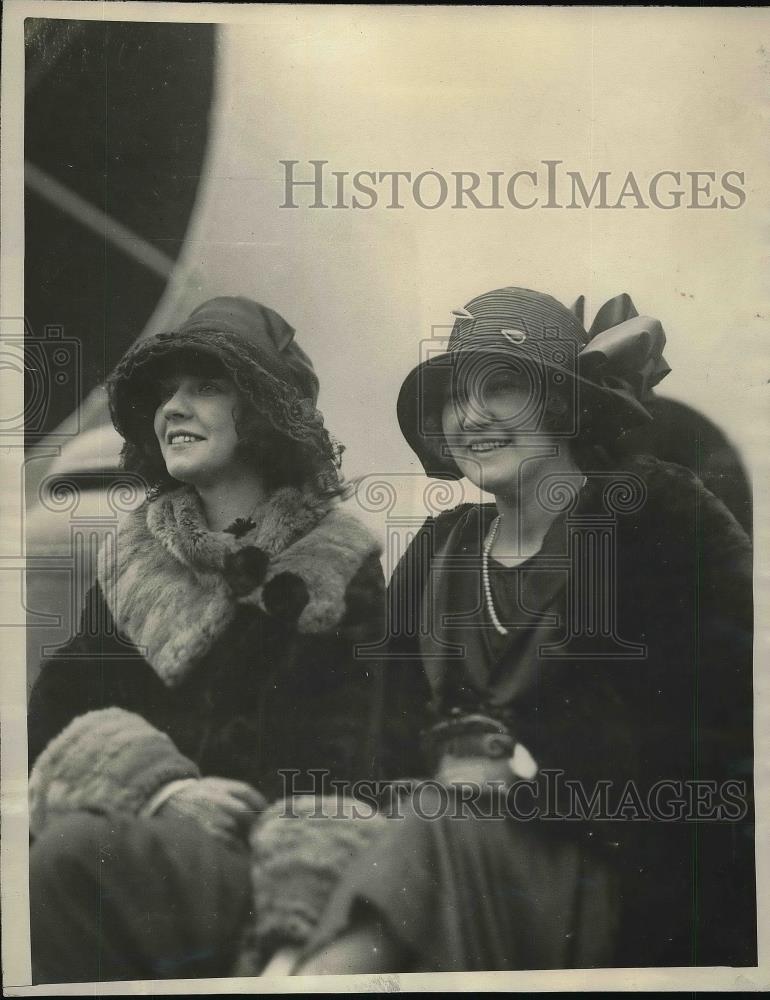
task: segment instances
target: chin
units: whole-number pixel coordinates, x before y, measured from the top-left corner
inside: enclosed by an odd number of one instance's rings
[[[500,495],[504,494],[511,495],[518,493],[518,479],[516,475],[510,477],[500,476],[481,476],[476,472],[470,473],[469,471],[460,469],[466,479],[480,490],[487,493]]]
[[[168,474],[174,479],[189,485],[194,485],[197,478],[195,469],[183,465],[179,463],[171,463],[166,466]]]
[[[463,475],[474,485],[483,491],[493,494],[500,493],[518,493],[519,471],[518,467],[511,469],[482,469],[477,466],[466,461],[462,461],[458,466]]]
[[[516,496],[519,492],[519,479],[515,476],[511,478],[504,478],[486,477],[475,484],[483,491],[493,495],[506,496]]]

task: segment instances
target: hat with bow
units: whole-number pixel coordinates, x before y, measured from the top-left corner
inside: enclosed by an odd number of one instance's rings
[[[521,384],[527,385],[531,403],[522,412],[522,429],[530,433],[552,400],[568,401],[574,422],[564,421],[564,437],[573,437],[589,428],[597,441],[618,438],[627,428],[653,420],[644,404],[655,385],[671,371],[662,354],[666,339],[661,323],[655,318],[639,315],[626,292],[604,303],[587,332],[583,324],[584,300],[582,295],[571,310],[550,295],[519,287],[506,287],[481,294],[452,313],[455,318],[446,350],[418,364],[405,378],[398,397],[397,414],[401,430],[431,478],[458,479],[463,477],[451,456],[441,430],[441,413],[450,394],[467,393],[476,387],[476,396],[489,378],[503,371],[514,373]]]

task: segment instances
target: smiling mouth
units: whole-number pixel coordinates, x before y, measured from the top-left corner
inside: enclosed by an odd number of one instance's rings
[[[489,440],[476,441],[465,446],[467,450],[476,453],[480,453],[489,452],[513,446],[513,442],[509,439],[495,439]]]
[[[167,440],[170,445],[196,443],[194,442],[205,440],[203,437],[187,432],[180,432],[178,431],[167,434]]]

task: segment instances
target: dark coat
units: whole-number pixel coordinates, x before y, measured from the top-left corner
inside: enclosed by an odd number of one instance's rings
[[[456,710],[487,713],[503,720],[540,765],[539,785],[545,802],[544,770],[560,771],[589,793],[603,780],[611,783],[611,802],[617,806],[629,781],[645,805],[655,782],[730,781],[740,804],[713,822],[604,819],[549,823],[553,835],[584,838],[586,849],[601,854],[620,874],[625,915],[618,964],[755,964],[756,949],[752,807],[752,561],[749,540],[730,513],[689,470],[648,457],[637,457],[618,475],[635,489],[640,484],[644,502],[623,513],[623,495],[606,493],[609,481],[593,475],[569,518],[607,513],[607,501],[616,506],[616,636],[647,647],[643,658],[570,658],[570,651],[581,652],[580,642],[572,639],[565,659],[540,660],[530,680],[508,704],[491,706],[484,692],[465,681],[462,668],[437,677],[435,665],[421,662],[418,630],[431,627],[425,602],[409,601],[416,614],[405,626],[406,595],[424,594],[435,554],[444,551],[449,536],[463,538],[465,555],[477,553],[496,512],[493,506],[461,506],[425,523],[394,573],[389,592],[391,642],[385,710],[391,774],[426,776],[431,770],[418,734]],[[573,800],[557,799],[555,808],[565,814]],[[502,668],[511,672],[522,668],[512,657]]]
[[[374,765],[374,738],[380,679],[373,663],[356,659],[355,644],[381,640],[384,626],[384,581],[376,542],[351,515],[307,503],[294,490],[281,491],[256,518],[258,527],[238,538],[206,533],[194,502],[182,491],[131,514],[121,526],[117,554],[102,552],[98,582],[88,595],[79,633],[60,654],[45,662],[31,696],[28,719],[33,832],[51,815],[71,809],[139,808],[163,783],[180,777],[214,775],[247,781],[270,799],[285,793],[280,768],[302,772],[294,777],[296,791],[310,790],[309,768],[327,769],[331,778],[350,780],[371,776]]]

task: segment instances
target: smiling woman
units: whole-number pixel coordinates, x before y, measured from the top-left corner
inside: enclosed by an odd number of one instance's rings
[[[250,834],[267,798],[282,798],[287,772],[299,788],[312,788],[311,767],[347,783],[371,776],[380,685],[375,663],[355,659],[354,643],[381,640],[384,624],[384,584],[376,542],[357,520],[339,507],[338,453],[315,406],[319,386],[311,362],[294,341],[294,330],[272,310],[243,298],[220,298],[203,304],[176,330],[140,341],[127,353],[108,380],[111,412],[124,441],[123,466],[146,479],[148,500],[120,522],[116,547],[105,545],[99,555],[98,579],[88,596],[79,634],[41,669],[29,706],[32,958],[35,983],[228,975],[252,919],[264,916],[250,896]]]
[[[447,390],[441,417],[444,445],[464,476],[483,490],[503,498],[527,494],[545,473],[573,475],[579,471],[568,440],[564,436],[564,422],[554,418],[554,414],[565,414],[568,405],[564,393],[554,394],[548,402],[540,425],[536,428],[528,427],[527,415],[532,403],[532,388],[529,379],[506,371],[504,362],[490,379],[474,380],[462,391],[458,384],[463,382],[462,367]]]
[[[589,333],[575,314],[547,294],[510,286],[479,295],[457,312],[447,350],[407,374],[397,403],[401,429],[430,477],[471,480],[490,495],[490,503],[462,505],[424,522],[391,577],[386,702],[390,773],[417,778],[401,818],[375,847],[357,859],[338,886],[319,930],[298,965],[299,974],[755,964],[756,942],[751,804],[752,750],[752,571],[749,540],[725,506],[687,469],[625,448],[626,432],[650,418],[645,405],[650,389],[669,371],[661,353],[665,338],[659,321],[637,314],[626,295],[605,305]],[[730,818],[692,806],[676,813],[654,808],[661,791],[685,797],[691,780],[723,793],[741,788],[741,806]]]
[[[259,497],[259,477],[256,470],[244,469],[238,460],[238,437],[235,420],[238,396],[234,383],[223,374],[218,377],[185,373],[160,381],[159,386],[161,401],[155,414],[154,427],[168,474],[174,479],[195,486],[206,503],[201,491],[218,487],[223,493],[231,485],[242,483],[244,489]]]

